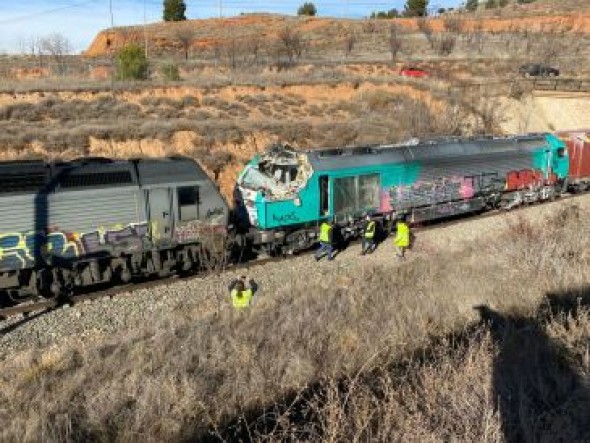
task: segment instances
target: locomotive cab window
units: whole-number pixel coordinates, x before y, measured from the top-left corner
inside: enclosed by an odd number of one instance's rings
[[[186,186],[177,188],[179,219],[181,221],[197,220],[198,216],[198,206],[200,202],[199,197],[199,188],[196,186]]]
[[[557,150],[557,154],[559,158],[562,158],[566,156],[566,152],[565,148],[560,148]]]

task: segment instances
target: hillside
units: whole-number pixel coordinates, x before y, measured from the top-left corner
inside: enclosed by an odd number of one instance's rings
[[[325,50],[329,47],[333,50],[341,48],[349,35],[354,34],[362,40],[363,34],[374,34],[373,26],[386,27],[393,22],[407,32],[419,31],[419,21],[415,19],[402,19],[373,21],[326,18],[309,18],[260,14],[248,14],[239,17],[198,20],[190,20],[183,22],[150,24],[146,28],[142,26],[108,29],[99,33],[84,54],[90,57],[103,56],[131,42],[142,43],[147,36],[149,48],[158,53],[172,50],[183,51],[183,41],[188,38],[190,50],[197,54],[211,51],[216,45],[223,44],[236,40],[255,39],[262,46],[273,43],[280,38],[280,33],[287,27],[300,33],[313,48]],[[461,17],[462,32],[470,32],[475,30],[491,33],[508,33],[526,30],[530,32],[558,32],[563,31],[581,33],[590,33],[590,9],[584,12],[556,14],[553,8],[538,10],[539,15],[525,14],[518,16],[519,8],[515,11],[501,10],[500,16],[489,17],[478,14],[467,14]],[[436,33],[446,30],[446,23],[451,16],[428,19],[429,24]]]

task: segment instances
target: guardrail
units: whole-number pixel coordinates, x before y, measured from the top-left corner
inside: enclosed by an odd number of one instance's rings
[[[558,78],[543,78],[527,79],[517,78],[515,79],[507,79],[503,81],[475,82],[464,82],[451,84],[446,88],[449,94],[456,93],[464,95],[468,95],[473,94],[481,96],[505,96],[518,97],[524,94],[536,91],[546,91],[571,93],[580,92],[590,92],[590,79],[586,78],[582,79]]]
[[[590,79],[578,79],[558,78],[544,79],[537,79],[527,80],[532,82],[532,90],[551,91],[576,92],[590,92]]]

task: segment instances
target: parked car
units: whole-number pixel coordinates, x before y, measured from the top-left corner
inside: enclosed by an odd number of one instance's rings
[[[400,73],[401,76],[412,77],[419,78],[426,77],[430,74],[424,70],[420,68],[412,66],[405,66],[401,68]]]
[[[551,77],[560,75],[560,71],[557,69],[546,65],[540,64],[531,63],[520,66],[519,73],[527,77],[542,76],[549,76]]]

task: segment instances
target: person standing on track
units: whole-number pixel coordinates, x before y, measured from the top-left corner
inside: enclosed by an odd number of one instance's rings
[[[396,235],[394,241],[396,248],[396,255],[400,260],[405,258],[405,250],[409,247],[410,243],[410,228],[407,222],[405,217],[397,221],[396,228]]]
[[[229,288],[232,304],[234,308],[239,309],[247,308],[251,303],[253,297],[258,288],[258,286],[254,280],[252,279],[249,280],[248,285],[246,285],[247,277],[245,276],[241,276],[240,279],[233,280],[229,286]]]
[[[366,215],[366,220],[364,225],[362,241],[362,248],[361,255],[365,255],[367,252],[371,253],[375,251],[376,247],[375,239],[376,229],[376,222],[372,219],[370,215]]]
[[[333,224],[331,220],[324,220],[320,227],[320,231],[319,238],[320,244],[315,256],[316,261],[319,261],[327,252],[328,260],[332,260],[334,252],[333,241]]]

